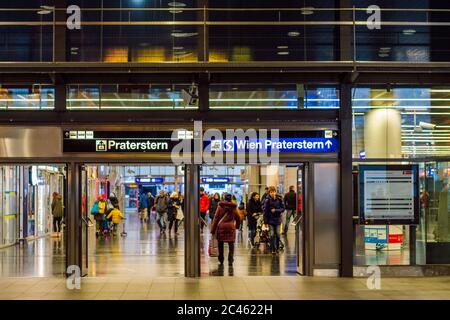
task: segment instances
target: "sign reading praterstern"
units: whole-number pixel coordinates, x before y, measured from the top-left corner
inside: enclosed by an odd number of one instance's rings
[[[182,140],[187,138],[192,140],[191,131],[178,131],[177,135],[178,139],[172,139],[172,131],[70,131],[68,130],[63,132],[63,152],[68,153],[170,153],[174,147]]]

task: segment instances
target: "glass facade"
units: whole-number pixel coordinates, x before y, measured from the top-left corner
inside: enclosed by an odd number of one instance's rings
[[[93,1],[77,0],[70,3],[81,8],[82,29],[69,29],[57,24],[65,19],[56,17],[64,8],[53,8],[43,1],[21,1],[6,2],[0,10],[0,61],[54,61],[53,49],[58,50],[58,43],[52,43],[56,28],[64,27],[66,40],[65,57],[67,61],[111,62],[197,62],[201,61],[218,62],[285,61],[387,61],[417,62],[450,61],[450,49],[446,22],[450,7],[447,3],[428,1],[351,1],[346,10],[339,9],[335,1],[328,0],[324,1],[314,0],[301,2],[284,0],[274,2],[254,3],[247,1],[207,1],[195,0],[178,2],[170,1],[131,0]],[[372,28],[367,10],[370,5],[378,5],[381,9],[382,28]],[[344,48],[340,46],[344,42],[351,46]]]
[[[331,87],[310,87],[302,85],[272,85],[268,86],[260,85],[234,85],[212,85],[210,91],[210,109],[234,109],[238,110],[261,109],[335,109],[339,108],[339,93],[338,89]]]
[[[419,158],[427,156],[444,156],[450,154],[450,90],[445,88],[369,88],[354,88],[352,97],[353,117],[353,158]]]
[[[0,110],[49,110],[54,109],[54,96],[55,94],[53,86],[39,85],[33,85],[29,86],[0,86]]]
[[[173,85],[174,86],[152,85],[70,85],[67,89],[67,104],[66,106],[68,110],[135,110],[158,109],[198,109],[198,100],[196,100],[189,93],[189,86]]]

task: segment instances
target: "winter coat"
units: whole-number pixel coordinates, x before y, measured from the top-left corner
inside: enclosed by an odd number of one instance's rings
[[[295,210],[297,206],[297,193],[294,191],[290,191],[284,195],[284,202],[286,210]]]
[[[276,225],[280,225],[281,223],[281,216],[285,209],[284,207],[283,200],[278,194],[274,200],[271,196],[267,197],[264,204],[264,220],[265,224]],[[271,209],[275,209],[275,212],[271,212]]]
[[[168,203],[167,209],[168,217],[168,222],[176,220],[177,213],[177,209],[175,206],[175,205],[179,207],[180,205],[180,200],[177,198],[169,198]]]
[[[163,213],[167,212],[168,200],[169,199],[165,196],[158,195],[155,200],[155,207],[157,212],[159,213]]]
[[[54,218],[62,218],[64,213],[63,206],[62,197],[59,195],[54,198],[53,199],[51,206],[52,210],[52,214]]]
[[[210,202],[209,215],[211,219],[213,219],[219,203],[221,201],[218,199],[212,199]]]
[[[146,194],[141,194],[139,198],[139,208],[142,209],[147,209],[148,207],[148,198]]]
[[[200,196],[200,213],[206,213],[208,210],[210,206],[210,202],[209,197],[205,194],[204,194]]]
[[[217,230],[217,237],[218,241],[225,242],[234,242],[236,237],[236,229],[239,229],[241,222],[236,209],[236,204],[230,202],[222,201],[219,202],[217,210],[215,214],[214,219],[211,225],[211,233],[215,234]]]
[[[260,200],[256,201],[254,199],[250,199],[248,202],[247,207],[247,219],[249,228],[256,228],[257,222],[257,214],[262,214],[262,205]]]
[[[118,224],[122,221],[120,220],[125,218],[124,217],[122,213],[119,209],[115,208],[108,214],[107,219],[108,219],[112,218],[112,222],[115,224]]]

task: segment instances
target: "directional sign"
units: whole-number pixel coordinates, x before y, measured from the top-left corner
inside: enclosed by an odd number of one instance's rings
[[[334,138],[279,138],[277,139],[267,139],[245,140],[236,139],[234,140],[216,140],[212,141],[210,148],[211,151],[236,152],[245,152],[278,151],[281,153],[286,153],[290,152],[295,153],[301,152],[314,153],[329,153],[338,152],[339,148],[338,140]]]
[[[143,177],[141,178],[139,177],[135,179],[136,183],[162,183],[164,182],[164,178],[160,177],[156,178]]]
[[[202,178],[202,183],[206,184],[211,183],[228,183],[230,182],[230,178],[222,177],[215,177],[213,178]]]

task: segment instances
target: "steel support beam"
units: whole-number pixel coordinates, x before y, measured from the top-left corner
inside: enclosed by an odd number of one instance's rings
[[[78,266],[82,271],[82,237],[81,228],[82,226],[80,210],[80,200],[81,202],[80,191],[81,182],[80,175],[80,166],[76,163],[72,162],[67,165],[67,193],[66,197],[71,201],[67,201],[66,216],[66,271],[68,266]]]
[[[353,196],[352,165],[352,103],[351,96],[352,86],[347,83],[340,84],[340,113],[339,117],[340,147],[340,201],[341,223],[341,276],[346,277],[353,277]]]
[[[185,218],[184,222],[185,230],[185,277],[199,277],[201,272],[200,267],[200,235],[199,212],[199,189],[200,169],[199,165],[190,164],[185,166]]]
[[[55,22],[53,29],[54,34],[53,35],[53,62],[62,62],[66,61],[66,18],[67,0],[55,0],[55,6],[54,17]]]

